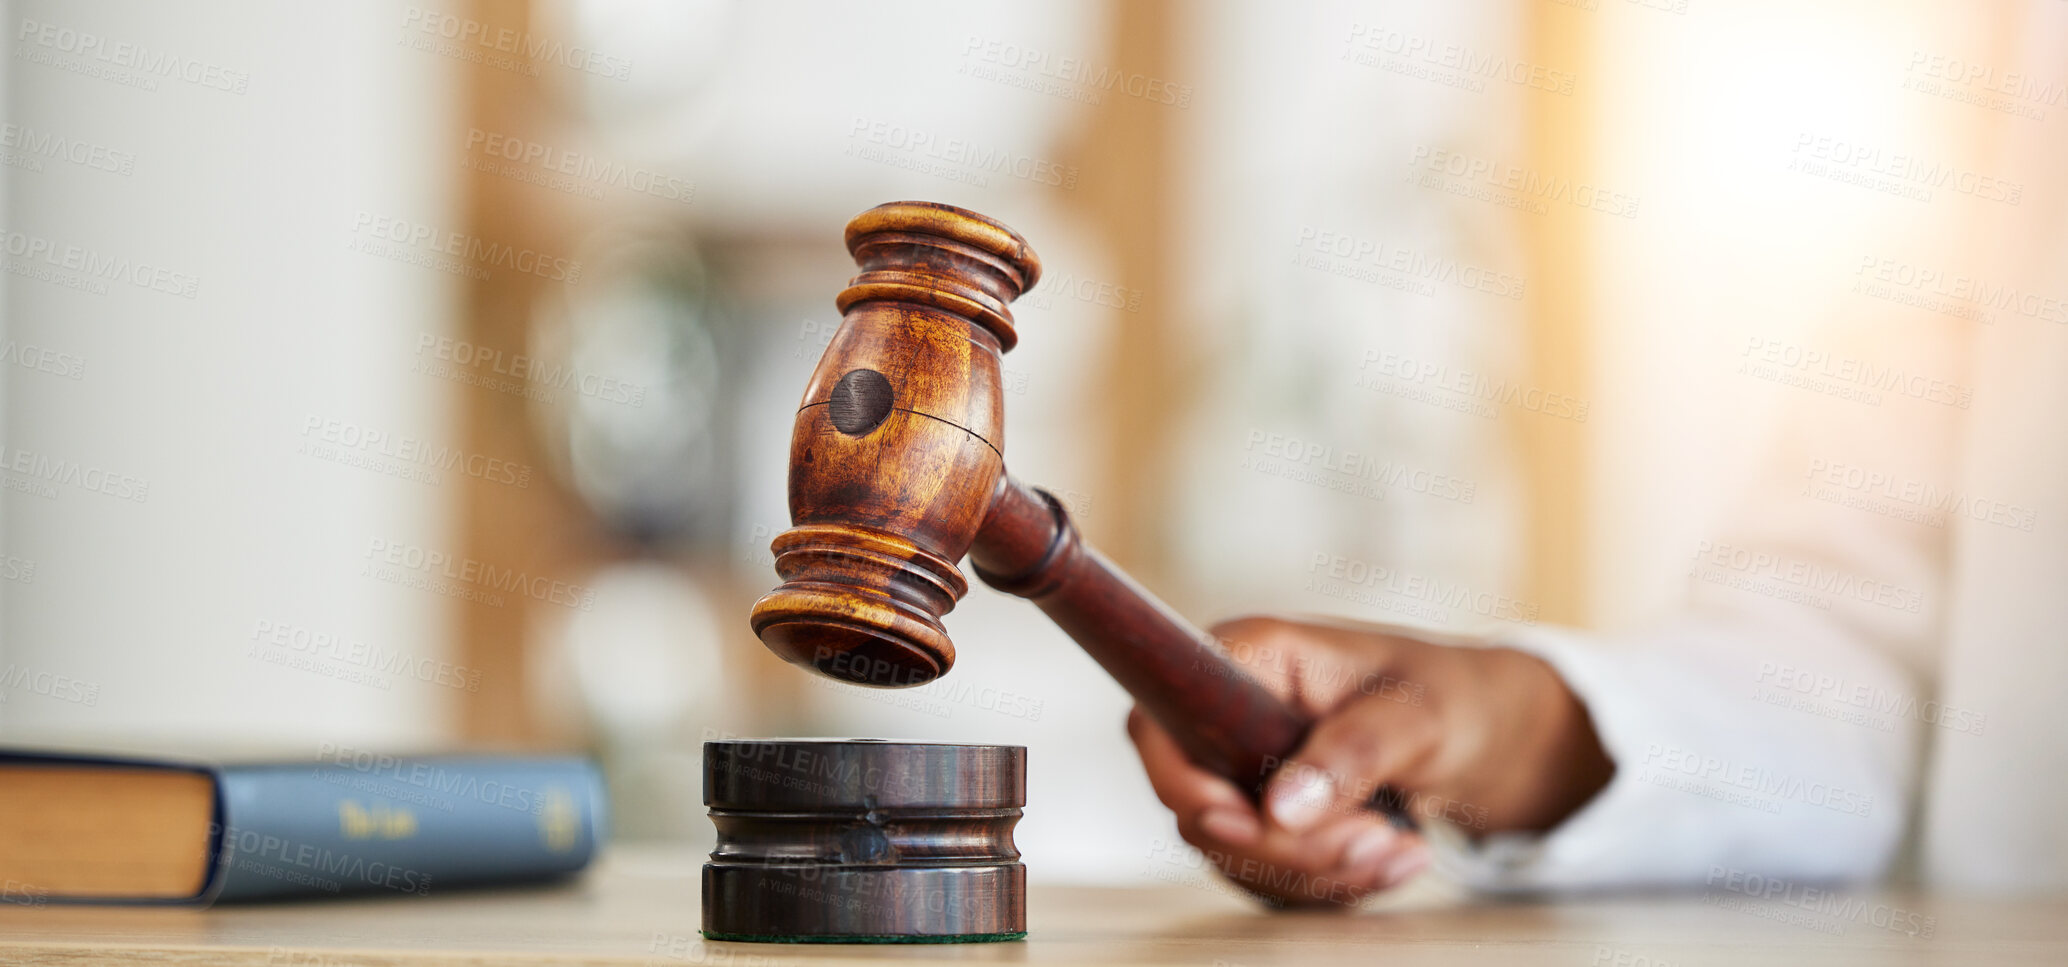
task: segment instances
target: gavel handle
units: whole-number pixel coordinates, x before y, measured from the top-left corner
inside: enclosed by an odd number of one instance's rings
[[[1052,495],[1003,475],[969,555],[977,576],[996,589],[1030,599],[1122,685],[1173,737],[1195,763],[1236,783],[1257,799],[1275,767],[1297,750],[1313,722],[1258,683],[1212,643],[1211,637],[1185,620],[1083,542],[1064,508]],[[1405,813],[1397,794],[1386,788],[1373,797],[1373,805],[1404,823]]]

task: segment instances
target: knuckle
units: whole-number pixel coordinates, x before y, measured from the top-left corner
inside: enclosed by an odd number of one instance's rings
[[[1264,615],[1248,615],[1218,622],[1209,629],[1209,633],[1217,638],[1246,643],[1255,646],[1268,647],[1282,645],[1299,636],[1299,625],[1286,619]]]
[[[1240,616],[1215,623],[1209,630],[1214,634],[1229,637],[1259,637],[1277,633],[1290,624],[1285,619],[1268,615],[1255,614]]]
[[[1386,751],[1386,741],[1368,717],[1344,717],[1341,728],[1333,730],[1327,739],[1333,759],[1363,770],[1374,766],[1383,758]]]
[[[1156,799],[1166,808],[1176,813],[1180,811],[1179,798],[1173,795],[1169,787],[1169,783],[1158,777],[1152,776],[1151,790]]]
[[[1354,702],[1324,719],[1315,729],[1309,746],[1314,752],[1323,754],[1331,761],[1365,761],[1382,751],[1382,734],[1388,729],[1380,726],[1380,715],[1371,702]]]
[[[1199,829],[1196,823],[1180,818],[1175,824],[1177,834],[1180,840],[1191,846],[1202,850],[1206,850],[1204,835]]]
[[[1441,744],[1445,734],[1438,716],[1433,714],[1395,714],[1389,717],[1389,729],[1402,743],[1415,748],[1432,747]]]

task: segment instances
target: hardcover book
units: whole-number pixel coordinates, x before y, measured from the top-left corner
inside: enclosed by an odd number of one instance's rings
[[[34,902],[199,903],[379,892],[412,895],[465,886],[538,881],[571,875],[587,865],[605,831],[606,803],[601,777],[592,762],[578,757],[474,756],[398,757],[327,748],[318,761],[215,764],[168,759],[0,749],[0,881],[10,885],[8,896]]]

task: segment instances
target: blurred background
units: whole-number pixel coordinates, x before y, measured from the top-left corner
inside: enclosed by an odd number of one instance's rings
[[[996,4],[559,0],[75,5],[22,0],[5,6],[0,369],[0,738],[228,750],[579,748],[606,763],[620,840],[705,843],[698,745],[709,737],[838,734],[1027,744],[1030,804],[1018,838],[1034,878],[1121,881],[1146,877],[1145,845],[1172,836],[1121,732],[1126,696],[1026,603],[977,587],[947,619],[961,656],[953,674],[918,690],[869,692],[812,678],[768,655],[746,628],[748,605],[775,583],[768,543],[788,525],[784,486],[791,415],[837,319],[831,302],[853,270],[840,235],[850,216],[888,199],[947,201],[1001,219],[1029,238],[1048,268],[1015,309],[1023,341],[1005,360],[1011,469],[1063,497],[1090,541],[1197,622],[1267,610],[1474,630],[1516,622],[1630,629],[1681,606],[1695,556],[1796,388],[1739,369],[1751,340],[1790,341],[1831,318],[1959,327],[2019,320],[1915,279],[1987,269],[1972,242],[2052,231],[2052,218],[2011,191],[2060,176],[2062,158],[2005,147],[2062,134],[2061,4],[1823,3],[1608,0],[1290,5],[1130,0]],[[1895,155],[1957,169],[1960,191],[1915,188]]]

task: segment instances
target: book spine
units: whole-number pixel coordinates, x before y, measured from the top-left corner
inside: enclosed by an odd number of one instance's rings
[[[405,758],[370,756],[315,764],[224,767],[218,774],[222,793],[213,899],[219,901],[373,893],[425,895],[451,887],[548,879],[576,872],[589,862],[603,833],[605,799],[601,779],[592,763],[579,759]]]

